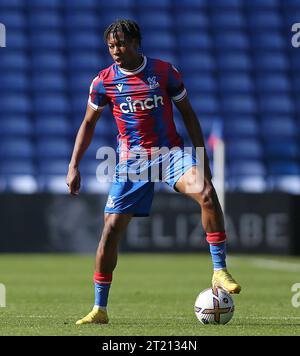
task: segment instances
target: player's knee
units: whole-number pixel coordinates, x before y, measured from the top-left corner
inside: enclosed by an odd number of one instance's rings
[[[208,209],[213,209],[214,205],[214,201],[213,197],[214,193],[214,189],[211,183],[209,182],[205,182],[204,189],[200,192],[199,197],[199,202],[201,206],[202,207]]]

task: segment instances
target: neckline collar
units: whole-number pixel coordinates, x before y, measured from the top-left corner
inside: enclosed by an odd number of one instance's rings
[[[142,71],[145,67],[147,63],[147,57],[145,56],[143,56],[143,61],[141,65],[135,69],[133,70],[126,70],[119,67],[118,67],[120,71],[124,74],[129,75],[133,75],[137,74]]]

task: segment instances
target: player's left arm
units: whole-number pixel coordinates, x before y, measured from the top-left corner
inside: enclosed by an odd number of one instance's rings
[[[211,171],[209,165],[209,161],[206,150],[205,146],[205,142],[201,126],[189,100],[187,94],[182,100],[173,102],[181,114],[186,128],[193,144],[195,148],[198,147],[204,147],[204,167],[205,175],[210,181],[212,177]]]

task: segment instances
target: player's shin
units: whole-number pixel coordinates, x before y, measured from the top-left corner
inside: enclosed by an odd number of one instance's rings
[[[206,239],[209,244],[210,248],[211,258],[212,256],[213,267],[215,271],[218,270],[226,268],[226,233],[224,232],[213,232],[211,233],[207,233]]]
[[[109,292],[112,280],[112,274],[110,273],[101,273],[95,272],[94,275],[95,295],[95,301],[94,306],[99,308],[105,311],[108,303],[108,300]]]

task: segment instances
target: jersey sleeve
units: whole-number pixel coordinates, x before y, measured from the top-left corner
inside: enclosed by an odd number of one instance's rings
[[[178,102],[182,100],[186,97],[187,93],[186,89],[185,89],[181,74],[179,72],[174,66],[170,64],[169,66],[168,73],[168,85],[167,90],[170,97],[174,102]]]
[[[92,81],[90,88],[88,103],[91,108],[96,111],[101,111],[103,108],[108,102],[109,101],[106,92],[104,85],[102,76],[100,71],[98,76]]]

